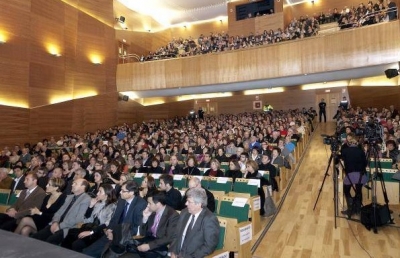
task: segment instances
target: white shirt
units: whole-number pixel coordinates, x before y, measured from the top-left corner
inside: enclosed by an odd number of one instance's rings
[[[26,197],[24,198],[26,198],[39,186],[35,186],[36,187],[30,190],[28,188],[26,192]]]
[[[181,248],[185,239],[187,230],[190,224],[192,217],[193,213],[192,215],[191,213],[188,221],[183,232],[181,246]],[[193,228],[202,210],[202,208],[198,213],[194,214],[194,220],[193,225],[192,229]]]
[[[13,192],[14,192],[20,180],[23,176],[22,176],[18,178],[16,178],[14,179],[15,183],[13,190]]]

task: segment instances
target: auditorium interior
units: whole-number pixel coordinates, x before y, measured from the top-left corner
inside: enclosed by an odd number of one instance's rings
[[[262,0],[258,1],[238,0],[205,0],[199,1],[177,0],[144,1],[165,8],[160,11],[154,6],[129,5],[130,1],[118,0],[9,0],[0,2],[0,148],[28,142],[34,143],[52,136],[58,138],[66,134],[82,134],[123,124],[129,124],[180,117],[202,108],[207,116],[259,111],[269,104],[275,111],[312,107],[318,111],[318,103],[324,98],[327,103],[327,123],[319,123],[316,117],[314,121],[315,130],[309,136],[285,180],[283,189],[272,196],[278,209],[274,216],[261,218],[250,243],[240,251],[240,257],[399,257],[400,225],[399,186],[388,186],[391,199],[389,204],[395,224],[379,227],[377,234],[368,230],[358,221],[335,215],[333,195],[334,181],[332,175],[323,180],[331,152],[329,146],[323,144],[322,134],[331,135],[335,130],[334,116],[343,97],[347,98],[352,107],[374,107],[380,109],[393,105],[400,110],[400,76],[389,78],[384,74],[387,69],[400,70],[400,24],[398,19],[355,28],[340,29],[335,21],[320,25],[319,32],[313,36],[232,50],[220,51],[197,55],[145,61],[144,58],[175,39],[197,39],[200,35],[227,34],[231,37],[261,34],[266,31],[286,28],[294,18],[316,16],[329,10],[358,6],[361,1],[349,0]],[[272,7],[260,14],[248,12],[246,18],[238,19],[240,6],[266,1]],[[339,186],[339,205],[341,210],[344,200]],[[368,188],[364,190],[367,203],[371,202]],[[319,191],[321,195],[315,210],[314,205]],[[396,5],[400,6],[400,0],[395,0]]]

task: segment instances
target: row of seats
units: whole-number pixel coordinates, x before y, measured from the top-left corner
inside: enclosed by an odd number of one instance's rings
[[[251,181],[249,185],[249,179],[236,179],[235,183],[230,179],[218,182],[218,178],[208,177],[202,177],[202,186],[209,189],[214,195],[216,202],[216,211],[220,225],[220,239],[223,243],[219,243],[216,251],[208,257],[218,258],[227,257],[229,252],[237,252],[239,258],[250,258],[251,254],[250,250],[252,237],[258,234],[261,230],[261,220],[259,211],[260,207],[260,198],[257,194],[258,185],[253,184]],[[286,188],[288,182],[292,176],[297,164],[291,164],[291,169],[280,167],[280,175],[278,181],[281,192]],[[304,153],[305,148],[310,136],[308,131],[304,136],[301,141],[297,143],[293,155],[298,161]],[[259,171],[265,179],[269,179],[269,171]],[[279,195],[275,193],[273,195],[275,202],[279,201]],[[182,182],[174,179],[174,185],[180,186]],[[177,178],[187,180],[190,178],[186,176],[181,177]],[[226,192],[230,185],[232,186],[231,191]],[[243,207],[238,206],[242,202]],[[263,192],[267,192],[266,187]],[[250,234],[250,239],[246,238]],[[223,246],[223,248],[218,247]]]

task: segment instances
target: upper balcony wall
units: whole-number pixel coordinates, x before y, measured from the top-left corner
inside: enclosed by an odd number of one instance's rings
[[[399,61],[400,37],[399,21],[389,22],[356,29],[341,31],[334,34],[319,37],[315,37],[254,48],[185,58],[138,63],[119,64],[117,68],[117,91],[134,91],[208,85],[291,76],[305,74],[348,69],[390,63]]]

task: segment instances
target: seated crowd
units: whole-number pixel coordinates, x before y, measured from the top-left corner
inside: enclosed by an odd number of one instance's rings
[[[174,39],[165,46],[161,47],[153,53],[151,52],[146,56],[141,57],[140,61],[149,61],[173,58],[199,55],[204,54],[221,52],[225,51],[250,48],[252,47],[272,44],[284,41],[293,40],[306,37],[314,36],[318,34],[319,25],[317,20],[313,17],[307,18],[299,20],[293,19],[289,25],[284,29],[279,28],[276,30],[264,30],[263,33],[257,34],[231,36],[227,33],[210,33],[209,36],[201,34],[197,39],[190,37],[187,39],[180,38],[178,39]]]
[[[341,29],[358,27],[397,19],[397,7],[393,0],[391,0],[386,4],[384,0],[380,0],[374,4],[370,0],[366,6],[362,2],[358,7],[354,6],[350,8],[346,6],[340,11],[335,7],[333,11],[330,9],[325,13],[315,14],[312,16],[301,16],[299,19],[293,18],[285,29],[267,30],[260,34],[255,34],[230,36],[228,33],[212,33],[208,36],[201,34],[197,39],[190,37],[187,39],[180,38],[174,39],[154,52],[150,52],[147,56],[141,56],[140,61],[149,61],[165,59],[198,55],[233,50],[249,48],[256,46],[267,45],[280,42],[314,36],[317,36],[321,24],[333,22],[338,22]]]
[[[156,120],[140,124],[118,126],[102,131],[87,133],[83,136],[77,134],[62,136],[58,142],[53,136],[31,147],[28,143],[22,148],[16,146],[12,149],[5,147],[0,156],[0,189],[10,189],[12,193],[20,190],[19,197],[5,212],[0,214],[0,228],[71,249],[95,257],[101,257],[105,251],[120,254],[127,251],[141,257],[160,257],[171,251],[172,257],[179,255],[195,257],[203,257],[214,250],[218,241],[219,225],[215,213],[214,195],[202,186],[199,177],[190,177],[188,188],[182,199],[182,193],[174,187],[173,175],[201,175],[214,177],[255,178],[261,181],[259,192],[262,208],[265,195],[261,186],[270,184],[274,190],[279,191],[275,178],[279,173],[279,168],[294,160],[292,153],[297,142],[301,141],[315,114],[315,109],[303,110],[276,111],[231,115],[209,116],[202,119],[189,119],[184,117],[160,121]],[[132,179],[131,173],[143,173],[144,178],[140,186]],[[270,170],[270,180],[264,179],[259,170]],[[194,218],[193,233],[189,232],[187,224]],[[156,186],[154,174],[159,174],[159,185]],[[221,169],[221,163],[228,163],[226,170]],[[123,238],[129,235],[128,245]],[[137,234],[143,237],[132,240]],[[180,216],[175,210],[182,210]],[[205,234],[196,234],[205,230]]]
[[[360,128],[364,133],[366,127],[374,128],[374,136],[377,136],[376,142],[378,151],[376,153],[370,151],[371,145],[369,145],[367,141],[359,143],[363,146],[365,152],[371,155],[375,153],[379,158],[386,158],[392,160],[392,169],[400,169],[400,153],[399,149],[400,139],[400,115],[397,109],[396,110],[392,104],[389,109],[385,108],[379,110],[376,108],[369,108],[364,110],[358,107],[353,109],[349,109],[347,112],[343,112],[338,120],[338,133],[344,142],[347,134],[360,132]],[[381,133],[382,135],[378,137]]]
[[[341,29],[351,28],[358,27],[375,24],[381,22],[385,22],[397,19],[397,8],[393,0],[388,2],[380,0],[374,4],[372,1],[369,1],[367,5],[360,3],[359,6],[355,6],[349,7],[345,6],[340,13],[336,12],[334,18],[338,22]]]

